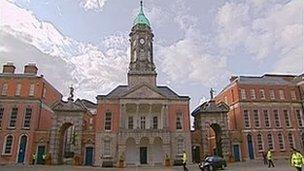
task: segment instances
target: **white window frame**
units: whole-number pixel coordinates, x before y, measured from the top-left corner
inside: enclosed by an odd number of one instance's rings
[[[272,133],[268,133],[267,135],[267,139],[268,147],[270,150],[274,150],[275,149],[274,146],[274,139]],[[270,146],[269,141],[270,143],[269,139],[269,135],[271,135],[271,140],[272,148],[270,148]]]
[[[255,109],[253,110],[254,120],[254,125],[256,128],[260,128],[261,127],[260,116],[259,110]],[[254,111],[257,111],[257,115],[256,114]],[[257,120],[256,121],[256,116],[257,116]],[[255,124],[258,123],[258,126]]]
[[[284,90],[279,90],[279,96],[280,100],[285,100],[285,95]]]
[[[183,153],[184,147],[184,139],[180,138],[178,138],[177,141],[177,154],[180,155]]]
[[[273,110],[274,122],[275,122],[275,127],[282,127],[282,125],[280,115],[280,111],[278,109],[274,109],[276,110]],[[276,121],[277,121],[275,116],[275,112],[274,111],[277,111],[278,117],[279,126],[277,126]]]
[[[35,90],[35,84],[33,83],[31,83],[29,89],[29,96],[34,96]]]
[[[294,136],[292,132],[288,132],[288,134],[287,134],[289,146],[291,146],[291,144],[290,140],[293,140],[292,141],[292,147],[296,148],[295,147],[295,143]],[[290,138],[289,134],[290,136],[291,134],[291,139]]]
[[[269,89],[270,99],[273,100],[275,99],[275,91],[271,89],[270,91]]]
[[[28,129],[30,128],[32,116],[33,116],[33,109],[30,107],[26,107],[23,120],[23,125],[22,123],[23,128]],[[30,109],[31,110],[29,120],[28,119],[27,117],[26,119],[27,115],[27,110]],[[27,120],[29,125],[28,126],[26,125],[25,124]]]
[[[158,116],[153,116],[152,121],[152,128],[154,129],[158,129],[159,124],[158,121]],[[155,117],[156,119],[156,124],[155,122]],[[156,128],[155,126],[156,125]]]
[[[108,112],[105,113],[104,118],[104,130],[107,131],[111,131],[112,129],[112,113],[108,111]],[[110,115],[110,119],[107,118],[107,115]],[[108,127],[109,125],[109,129]]]
[[[270,115],[269,110],[265,109],[264,108],[263,113],[264,117],[265,127],[269,128],[270,127],[271,127]],[[269,125],[267,127],[266,123],[266,119],[265,115],[266,117],[265,112],[266,110],[268,121],[268,122]]]
[[[280,132],[279,132],[277,136],[278,138],[279,143],[279,147],[280,151],[285,151],[285,145],[284,134]],[[282,138],[282,144],[281,144],[279,136],[280,134]],[[283,148],[281,148],[281,145],[283,145]]]
[[[8,127],[11,128],[15,128],[17,123],[19,108],[17,107],[12,107],[10,115],[9,121],[8,125],[9,123]],[[17,108],[15,109],[17,109],[16,117],[14,122],[14,126],[11,126],[12,120],[13,109]]]
[[[244,126],[246,128],[250,128],[251,126],[250,118],[250,114],[249,110],[245,109],[247,110],[243,110]],[[248,126],[246,126],[245,119],[245,111],[247,111],[248,121]]]
[[[257,139],[258,151],[264,151],[264,148],[263,137],[262,133],[258,133],[257,135]],[[262,149],[258,148],[260,147],[261,144]],[[260,139],[259,138],[259,134],[260,136],[261,139]],[[259,139],[260,141],[259,143]]]
[[[183,128],[183,113],[181,112],[177,112],[176,117],[176,130],[182,130]],[[178,127],[178,122],[180,125],[180,127]]]
[[[104,141],[104,157],[108,157],[111,156],[111,140],[107,139],[105,140]]]
[[[246,99],[246,90],[245,89],[241,89],[241,99],[244,100]]]
[[[134,117],[132,116],[128,116],[128,129],[134,129]],[[132,123],[131,121],[132,119]]]
[[[15,96],[20,96],[21,95],[21,91],[22,85],[21,83],[18,83],[16,86]]]
[[[266,99],[265,92],[265,90],[263,89],[261,89],[259,90],[260,94],[260,98],[262,99]]]
[[[1,95],[4,96],[8,95],[7,94],[8,88],[8,84],[6,83],[4,83],[2,87]]]
[[[292,124],[290,118],[290,114],[289,110],[285,109],[283,111],[285,123],[286,127],[292,127]],[[285,111],[287,111],[287,116],[288,118],[287,119],[289,120],[286,120],[286,115]],[[287,125],[287,121],[288,123],[290,125]]]
[[[2,155],[12,155],[12,153],[14,145],[14,139],[15,139],[13,135],[14,134],[8,134],[5,136],[5,140],[3,144]],[[7,141],[8,136],[12,136],[12,141],[10,149],[10,153],[5,153],[6,149]]]
[[[0,106],[0,112],[1,110],[0,115],[0,129],[1,129],[3,121],[3,117],[5,109],[3,106]]]
[[[46,98],[47,90],[44,86],[43,91],[43,96],[41,97]]]
[[[297,100],[296,93],[296,91],[295,90],[291,90],[290,92],[291,96],[291,100]]]
[[[254,100],[255,98],[256,100],[256,94],[255,89],[250,89],[250,98]]]
[[[140,119],[140,129],[146,129],[147,124],[146,123],[146,117],[145,116],[141,116]]]
[[[296,111],[296,113],[297,123],[299,127],[304,127],[304,121],[302,111],[299,109],[294,110]]]

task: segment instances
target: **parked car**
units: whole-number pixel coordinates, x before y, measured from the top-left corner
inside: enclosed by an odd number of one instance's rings
[[[199,166],[201,170],[202,171],[214,171],[218,169],[223,169],[228,166],[227,165],[226,161],[222,157],[214,155],[215,156],[209,156],[204,159],[199,165]]]

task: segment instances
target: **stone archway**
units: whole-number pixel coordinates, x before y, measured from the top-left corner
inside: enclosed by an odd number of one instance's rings
[[[62,125],[59,130],[59,139],[58,155],[58,163],[61,164],[71,164],[70,161],[74,156],[74,149],[72,145],[74,145],[72,141],[76,141],[73,139],[76,137],[73,137],[75,133],[73,128],[73,124],[68,122],[63,124]]]
[[[163,139],[162,141],[161,137],[155,137],[152,145],[151,146],[152,151],[153,155],[152,153],[153,163],[156,165],[162,165],[164,160],[164,155],[165,155],[163,151]]]
[[[125,156],[126,162],[126,164],[129,165],[135,165],[138,161],[137,159],[139,155],[138,152],[136,145],[136,142],[134,138],[130,137],[126,140],[126,149],[125,153],[126,157]]]
[[[222,132],[221,127],[220,125],[216,123],[212,123],[210,126],[214,133],[214,142],[215,148],[213,150],[213,154],[223,157],[222,141]]]

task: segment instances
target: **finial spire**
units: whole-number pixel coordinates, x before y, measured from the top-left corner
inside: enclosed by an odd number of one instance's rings
[[[140,12],[143,13],[143,1],[141,0],[140,3]]]

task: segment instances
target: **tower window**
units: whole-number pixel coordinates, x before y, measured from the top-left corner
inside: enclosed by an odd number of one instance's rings
[[[182,129],[182,113],[178,112],[176,116],[176,129]]]
[[[111,130],[111,126],[112,114],[109,112],[108,111],[105,115],[105,130]]]

